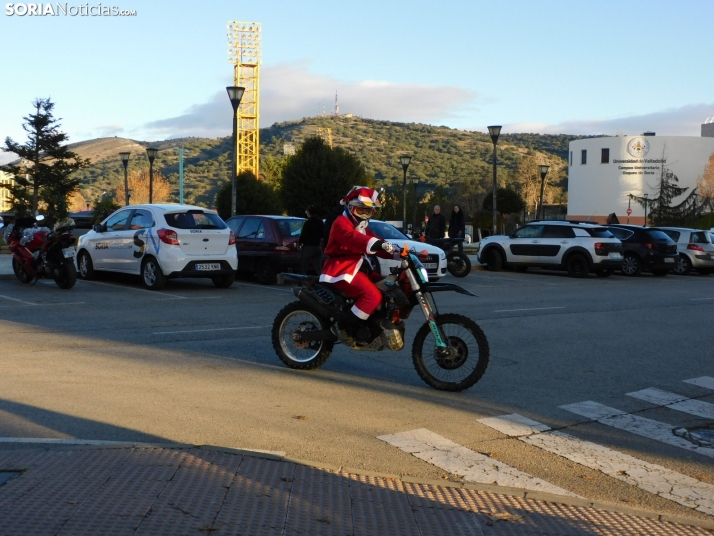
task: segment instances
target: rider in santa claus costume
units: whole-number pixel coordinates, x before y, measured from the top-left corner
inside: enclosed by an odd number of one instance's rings
[[[348,318],[340,322],[340,339],[345,339],[346,331],[369,319],[381,302],[383,296],[374,283],[383,277],[372,270],[367,256],[375,254],[384,258],[392,258],[396,250],[394,246],[376,236],[368,227],[369,220],[381,206],[378,192],[368,187],[356,186],[339,202],[346,207],[343,214],[337,217],[332,225],[327,245],[324,251],[328,258],[324,263],[320,281],[330,283],[346,295],[356,299],[348,314]],[[392,329],[395,327],[386,319],[374,319],[369,323],[378,329]]]

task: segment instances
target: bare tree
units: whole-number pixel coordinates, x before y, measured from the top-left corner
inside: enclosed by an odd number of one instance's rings
[[[149,203],[149,170],[138,170],[128,174],[128,182],[130,193],[130,204],[140,204]],[[157,203],[168,202],[170,195],[170,184],[159,171],[154,171],[153,176],[153,202]],[[123,181],[116,187],[115,202],[121,206],[125,205],[125,190]]]

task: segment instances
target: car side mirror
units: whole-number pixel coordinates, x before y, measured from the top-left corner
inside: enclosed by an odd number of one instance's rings
[[[103,232],[103,226],[100,224],[95,224],[92,229],[93,229],[94,232],[101,233]]]
[[[516,235],[515,231],[508,234],[509,238],[515,238],[516,236]]]

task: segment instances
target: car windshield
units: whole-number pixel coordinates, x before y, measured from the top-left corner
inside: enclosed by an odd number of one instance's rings
[[[615,238],[613,234],[609,230],[605,228],[586,228],[586,230],[590,235],[591,237],[598,238]]]
[[[216,213],[207,213],[197,210],[191,210],[185,212],[165,214],[164,217],[169,226],[179,229],[227,229],[226,225]]]
[[[299,218],[293,219],[279,219],[275,220],[279,230],[280,234],[284,237],[292,237],[299,236],[301,232],[305,219]]]
[[[368,226],[371,231],[381,239],[386,239],[409,240],[409,238],[396,228],[390,224],[378,221],[370,221]]]

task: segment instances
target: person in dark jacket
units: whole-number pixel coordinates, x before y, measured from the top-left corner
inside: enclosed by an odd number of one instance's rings
[[[426,230],[426,238],[439,239],[444,238],[446,230],[446,221],[445,217],[441,213],[440,205],[435,205],[433,214],[429,218],[428,224]]]
[[[465,218],[463,213],[459,205],[454,205],[450,218],[449,233],[449,238],[465,238]]]
[[[449,238],[465,238],[465,217],[459,205],[454,205],[450,218],[449,233]],[[463,242],[458,242],[458,250],[463,253]]]
[[[301,273],[305,274],[310,265],[314,268],[316,275],[320,275],[322,271],[322,253],[321,242],[324,232],[324,225],[322,221],[318,216],[319,210],[315,205],[310,205],[306,211],[308,219],[304,222],[298,242],[301,246]]]

